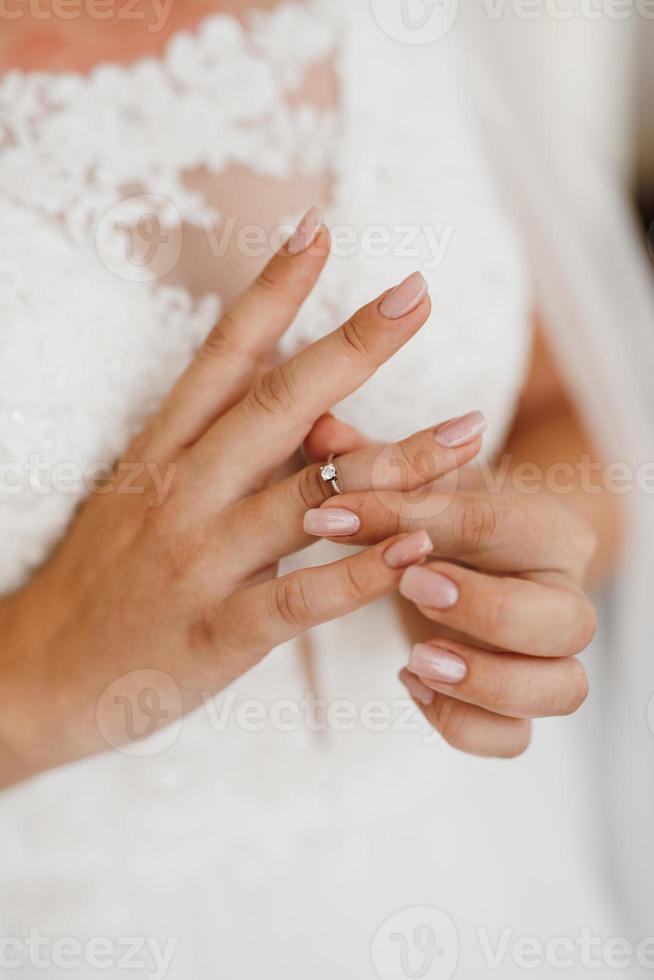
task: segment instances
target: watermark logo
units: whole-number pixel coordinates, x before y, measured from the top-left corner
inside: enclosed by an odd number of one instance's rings
[[[435,43],[445,37],[452,29],[457,19],[459,8],[459,0],[371,0],[371,7],[374,19],[385,34],[397,42],[413,45],[422,45]]]
[[[397,445],[387,445],[380,450],[372,465],[369,484],[382,507],[388,508],[388,498],[385,494],[389,488],[389,474],[393,474],[394,480],[392,486],[413,487],[418,480],[421,484],[414,489],[400,490],[403,514],[410,519],[413,515],[418,523],[416,529],[427,521],[432,521],[445,514],[452,505],[460,482],[458,464],[455,450],[442,450],[442,470],[450,467],[450,471],[438,477],[438,489],[435,493],[434,484],[435,475],[433,452],[423,449],[398,454]]]
[[[96,236],[96,248],[99,257],[108,270],[121,279],[136,283],[149,283],[163,278],[176,267],[181,255],[183,241],[181,216],[176,207],[167,199],[154,195],[140,195],[122,200],[104,214],[98,225]]]
[[[451,980],[457,967],[459,947],[456,927],[450,916],[440,909],[424,906],[402,910],[386,920],[376,933],[371,946],[371,959],[378,976],[383,980]]]
[[[153,756],[171,747],[176,740],[182,728],[182,701],[179,687],[170,675],[156,670],[138,670],[126,674],[114,681],[104,690],[97,704],[96,717],[99,730],[107,744],[124,754],[134,757]]]

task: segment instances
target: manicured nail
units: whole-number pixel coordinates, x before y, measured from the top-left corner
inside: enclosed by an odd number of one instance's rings
[[[481,412],[475,411],[448,422],[439,427],[435,434],[435,439],[438,444],[446,448],[455,448],[465,445],[486,431],[487,427],[486,419]]]
[[[415,700],[426,706],[431,705],[434,699],[434,692],[428,687],[416,676],[407,670],[403,670],[399,676],[401,682]]]
[[[415,603],[437,609],[449,609],[458,603],[459,595],[458,588],[453,581],[438,573],[422,567],[410,566],[404,573],[400,583],[399,590],[402,595]]]
[[[354,534],[360,529],[361,523],[358,515],[345,509],[333,508],[307,510],[304,516],[304,529],[306,533],[320,537],[343,536]]]
[[[416,644],[413,649],[408,664],[410,670],[423,677],[445,684],[456,684],[461,682],[466,676],[468,668],[466,662],[460,657],[445,648],[435,647],[428,644]]]
[[[379,306],[379,311],[385,318],[393,320],[399,319],[415,309],[425,296],[428,290],[428,285],[425,279],[419,272],[415,272],[407,278],[384,297]]]
[[[407,535],[394,542],[384,553],[383,559],[387,566],[393,569],[405,568],[419,561],[433,551],[433,544],[426,531],[421,530]]]
[[[286,247],[287,252],[291,255],[298,255],[307,249],[315,240],[324,221],[321,211],[316,207],[312,207],[301,220],[295,231],[287,242]]]

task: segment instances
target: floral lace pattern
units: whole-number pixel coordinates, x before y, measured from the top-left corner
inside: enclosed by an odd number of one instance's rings
[[[130,66],[102,64],[88,75],[10,72],[0,79],[0,204],[4,233],[0,251],[0,334],[5,368],[0,374],[0,456],[13,472],[0,498],[0,522],[9,534],[0,564],[0,591],[17,586],[63,532],[87,484],[64,492],[42,487],[34,471],[72,464],[83,477],[94,464],[114,458],[160,400],[218,317],[222,305],[209,280],[197,299],[181,284],[167,282],[145,262],[135,262],[126,245],[125,231],[150,218],[180,251],[183,226],[219,228],[222,216],[186,178],[199,169],[217,177],[231,167],[243,167],[259,178],[322,173],[330,162],[338,115],[293,96],[306,70],[332,55],[337,33],[314,3],[287,2],[267,13],[252,12],[245,27],[228,15],[209,16],[194,30],[174,35],[162,59],[145,58]]]
[[[93,234],[103,216],[124,198],[128,188],[136,188],[171,202],[175,207],[159,215],[165,223],[180,219],[191,224],[218,217],[198,193],[185,186],[184,175],[201,167],[220,174],[230,166],[243,166],[258,176],[285,177],[290,173],[318,173],[328,164],[335,135],[336,113],[318,110],[309,103],[290,104],[289,99],[308,67],[331,56],[337,38],[311,4],[286,3],[268,13],[253,13],[248,30],[228,15],[209,16],[195,32],[182,32],[173,37],[161,61],[147,57],[130,66],[103,64],[88,75],[9,72],[0,83],[0,146],[2,150],[0,189],[11,200],[63,221],[71,238],[80,241]]]
[[[439,45],[438,56],[387,43],[371,26],[367,5],[323,0],[287,0],[268,12],[250,13],[245,27],[228,15],[209,16],[196,30],[175,34],[161,59],[146,58],[130,66],[102,64],[88,75],[9,72],[0,82],[0,206],[5,234],[0,239],[0,456],[21,468],[23,482],[0,496],[0,524],[9,528],[0,560],[0,591],[18,586],[64,531],[86,488],[44,494],[30,471],[30,459],[51,469],[70,462],[83,472],[94,463],[115,458],[185,365],[221,311],[213,264],[191,259],[170,278],[127,255],[121,228],[137,225],[144,204],[180,252],[186,245],[185,228],[220,228],[223,215],[189,177],[200,170],[217,180],[232,167],[263,181],[326,174],[332,186],[327,223],[354,235],[355,249],[344,250],[335,235],[334,254],[315,290],[281,344],[287,355],[322,335],[357,307],[418,267],[430,281],[433,322],[377,374],[374,382],[339,406],[342,416],[378,439],[395,438],[476,406],[486,412],[491,425],[487,446],[497,446],[510,419],[527,352],[526,281],[510,225],[496,199],[457,84],[457,58],[448,45]],[[332,63],[338,77],[339,101],[334,109],[319,108],[304,97],[300,83],[312,66]],[[388,248],[365,247],[367,231],[381,228],[388,236]],[[191,289],[183,269],[196,275]]]

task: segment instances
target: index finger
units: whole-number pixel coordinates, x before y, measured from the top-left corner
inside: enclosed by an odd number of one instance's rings
[[[260,365],[275,349],[280,338],[293,321],[318,280],[330,252],[330,237],[318,209],[312,208],[304,217],[294,235],[276,252],[249,287],[223,314],[203,343],[192,362],[176,383],[153,421],[150,451],[153,455],[187,446],[195,442],[218,417],[243,397]]]
[[[417,271],[397,286],[360,310],[338,329],[261,377],[244,399],[214,425],[197,444],[194,451],[200,459],[204,477],[211,479],[211,467],[227,477],[236,494],[247,492],[261,485],[275,468],[300,446],[317,418],[358,388],[425,324],[431,309],[426,280]],[[244,458],[250,464],[244,467]]]

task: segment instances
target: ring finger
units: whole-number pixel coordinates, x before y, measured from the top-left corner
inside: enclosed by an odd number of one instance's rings
[[[287,479],[235,505],[229,527],[239,528],[238,545],[232,551],[239,557],[232,570],[237,578],[250,574],[255,567],[275,562],[280,558],[305,546],[319,535],[329,534],[345,541],[359,530],[359,520],[357,516],[337,508],[321,509],[319,505],[334,494],[331,483],[323,478],[320,464],[311,464]],[[446,446],[437,441],[441,427],[422,431],[399,442],[382,447],[372,446],[344,455],[335,460],[338,487],[345,493],[365,489],[413,492],[431,484],[434,480],[468,463],[479,451],[485,423],[481,413],[474,413],[475,419],[467,440],[458,446]],[[242,535],[243,526],[257,527],[257,535]]]

